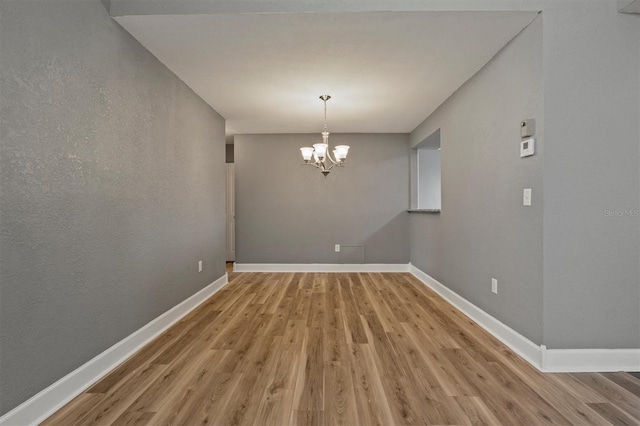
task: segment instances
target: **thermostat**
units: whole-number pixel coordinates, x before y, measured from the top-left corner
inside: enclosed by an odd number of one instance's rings
[[[535,142],[534,138],[530,138],[521,141],[520,157],[526,157],[534,155],[535,151]]]
[[[521,122],[521,137],[523,138],[527,138],[535,135],[535,120],[533,119],[528,119]]]

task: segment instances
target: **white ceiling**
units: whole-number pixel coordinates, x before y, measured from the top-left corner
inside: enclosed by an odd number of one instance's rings
[[[227,134],[254,133],[305,133],[322,131],[322,102],[317,97],[323,93],[333,96],[328,103],[328,123],[330,132],[410,132],[536,17],[536,12],[366,12],[350,13],[251,14],[123,16],[115,18],[118,22],[227,120]]]

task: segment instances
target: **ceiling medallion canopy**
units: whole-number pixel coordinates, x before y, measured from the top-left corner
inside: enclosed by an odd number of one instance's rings
[[[329,134],[327,124],[327,101],[332,97],[329,95],[322,95],[319,97],[324,103],[324,125],[322,133],[322,142],[314,144],[313,147],[304,147],[300,148],[305,165],[312,165],[319,169],[325,177],[329,174],[331,169],[336,166],[341,167],[345,163],[349,148],[347,145],[337,145],[333,151],[333,159],[331,156],[331,151],[329,147]]]

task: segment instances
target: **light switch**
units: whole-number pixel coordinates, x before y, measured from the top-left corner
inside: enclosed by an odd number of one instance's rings
[[[523,205],[526,206],[531,206],[531,189],[529,188],[525,188],[523,194]]]

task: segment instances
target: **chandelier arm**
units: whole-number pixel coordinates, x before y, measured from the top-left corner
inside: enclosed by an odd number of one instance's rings
[[[308,163],[304,163],[301,165],[312,166],[313,166],[320,169],[320,168],[316,163],[312,163],[310,162]]]
[[[339,162],[332,159],[329,153],[329,147],[327,143],[327,150],[326,157],[329,159],[333,166],[338,165],[339,163]]]

